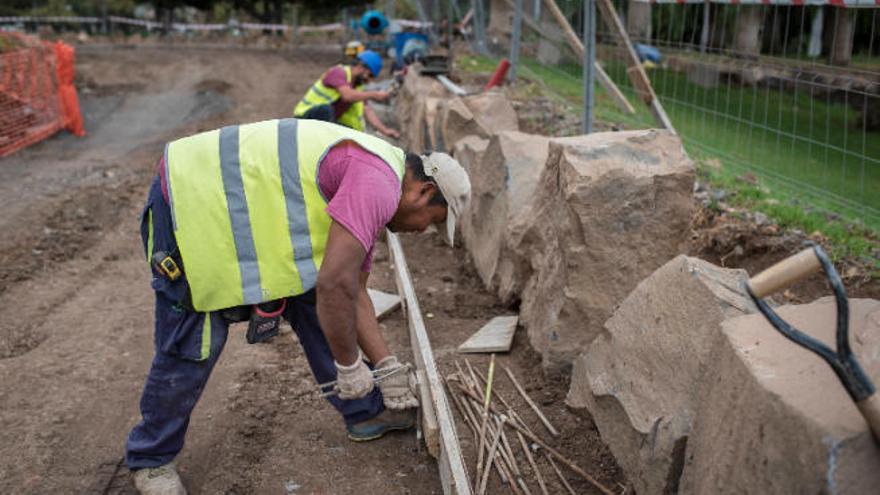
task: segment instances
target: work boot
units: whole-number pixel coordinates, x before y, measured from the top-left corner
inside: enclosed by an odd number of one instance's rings
[[[415,427],[415,409],[399,410],[394,410],[386,409],[374,418],[352,425],[347,426],[348,436],[351,441],[362,442],[378,439],[388,432],[396,430],[407,430]]]
[[[176,470],[176,462],[171,462],[158,467],[140,469],[134,472],[134,483],[139,492],[143,495],[186,495],[187,493]]]

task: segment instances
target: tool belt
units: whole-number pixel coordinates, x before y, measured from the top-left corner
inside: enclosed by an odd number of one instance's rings
[[[278,334],[281,315],[286,308],[286,298],[250,306],[239,306],[222,310],[221,314],[224,319],[231,323],[249,321],[248,329],[246,335],[247,342],[251,344],[268,341]],[[151,263],[156,273],[170,282],[175,282],[181,279],[184,273],[177,249],[169,253],[164,251],[156,251],[151,258]],[[186,310],[193,311],[190,288],[187,287],[183,300],[178,303]]]
[[[280,299],[259,304],[233,307],[221,311],[221,315],[227,322],[234,323],[248,321],[248,329],[246,335],[246,339],[249,344],[253,344],[267,341],[278,334],[281,316],[286,308],[287,299]]]

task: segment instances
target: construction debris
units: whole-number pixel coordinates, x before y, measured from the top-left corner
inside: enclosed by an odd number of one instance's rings
[[[697,385],[704,382],[706,373],[712,369],[712,352],[722,339],[721,324],[728,318],[757,312],[743,288],[748,276],[743,270],[722,269],[702,260],[681,255],[668,262],[639,284],[608,320],[602,333],[574,363],[571,388],[566,403],[573,408],[585,408],[592,416],[601,434],[638,493],[666,493],[678,484],[685,453],[683,447],[691,433],[694,417],[703,397]]]
[[[722,343],[713,355],[711,370],[701,388],[701,399],[687,447],[680,488],[683,493],[821,493],[858,494],[875,493],[880,483],[880,448],[874,440],[867,424],[829,366],[817,356],[786,339],[771,327],[762,315],[754,314],[730,319],[722,324]],[[851,348],[869,376],[876,380],[880,375],[880,301],[869,299],[849,299]],[[776,310],[783,319],[810,335],[833,347],[837,310],[834,298],[827,297],[805,305],[785,306]]]
[[[479,442],[477,454],[478,493],[484,493],[490,470],[494,466],[503,484],[507,484],[514,493],[530,493],[505,433],[505,426],[513,429],[524,450],[528,451],[526,439],[536,445],[536,450],[540,449],[562,479],[564,486],[568,486],[555,464],[554,459],[567,467],[587,481],[602,493],[609,495],[614,495],[610,490],[535,434],[506,400],[496,392],[492,392],[492,373],[494,362],[494,355],[489,367],[490,377],[486,380],[477,377],[482,375],[466,361],[467,372],[456,362],[457,372],[446,377],[445,384],[461,414]],[[506,372],[516,387],[521,388],[510,370],[505,366]],[[540,417],[545,417],[531,399],[526,399]],[[530,452],[526,456],[534,467],[532,472],[539,473]],[[542,493],[547,493],[543,479],[539,477]],[[483,427],[476,428],[477,415],[481,417]],[[484,470],[481,463],[485,451],[486,463]],[[481,383],[485,385],[485,392],[481,393]],[[493,399],[498,400],[504,408],[495,403]]]
[[[678,138],[666,131],[644,130],[602,133],[550,140],[549,157],[534,195],[533,203],[512,226],[511,250],[528,268],[522,294],[521,320],[527,330],[531,346],[542,354],[545,369],[552,372],[567,370],[572,360],[592,342],[613,310],[641,280],[682,251],[689,239],[694,169]]]
[[[501,316],[492,319],[458,347],[458,351],[462,353],[484,353],[505,352],[509,351],[512,344],[513,337],[518,323],[518,316]]]

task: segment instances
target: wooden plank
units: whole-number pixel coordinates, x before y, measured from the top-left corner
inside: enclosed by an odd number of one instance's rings
[[[616,105],[623,111],[629,114],[635,114],[635,110],[624,95],[619,88],[607,74],[597,61],[594,65],[599,82],[612,98]],[[578,63],[581,65],[584,58],[585,50],[580,40],[574,32],[555,2],[545,0],[549,9],[562,28],[566,37],[568,43],[578,57]],[[523,19],[528,26],[541,36],[548,39],[551,39],[535,21],[524,15]],[[512,7],[513,6],[512,0],[504,0]]]
[[[374,308],[377,320],[380,320],[393,312],[401,306],[401,299],[398,295],[386,293],[378,290],[368,288],[368,294],[372,301]]]
[[[636,91],[650,108],[653,115],[659,124],[673,134],[677,134],[670,120],[658,98],[645,71],[619,16],[610,0],[597,0],[597,4],[605,20],[620,40],[625,49],[629,62],[627,73]],[[553,0],[544,0],[548,2],[553,2]]]
[[[433,353],[400,241],[395,234],[389,231],[387,235],[387,240],[395,268],[396,279],[400,294],[405,302],[408,323],[410,328],[411,344],[420,380],[420,393],[423,383],[427,388],[427,397],[421,392],[423,412],[428,404],[432,406],[438,434],[439,451],[438,464],[444,494],[471,495],[472,491],[464,464],[455,425],[443,384],[433,356]],[[426,426],[425,431],[427,441],[428,431]]]
[[[518,321],[518,316],[500,316],[494,318],[476,332],[458,347],[458,351],[464,353],[480,353],[509,352]]]

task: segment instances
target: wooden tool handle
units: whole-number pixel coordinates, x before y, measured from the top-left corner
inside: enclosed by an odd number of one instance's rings
[[[813,248],[811,247],[783,260],[768,268],[749,280],[748,284],[754,296],[761,298],[775,293],[805,278],[822,267],[821,263]]]
[[[861,413],[867,421],[875,439],[880,444],[880,395],[875,393],[863,400],[856,403]]]

